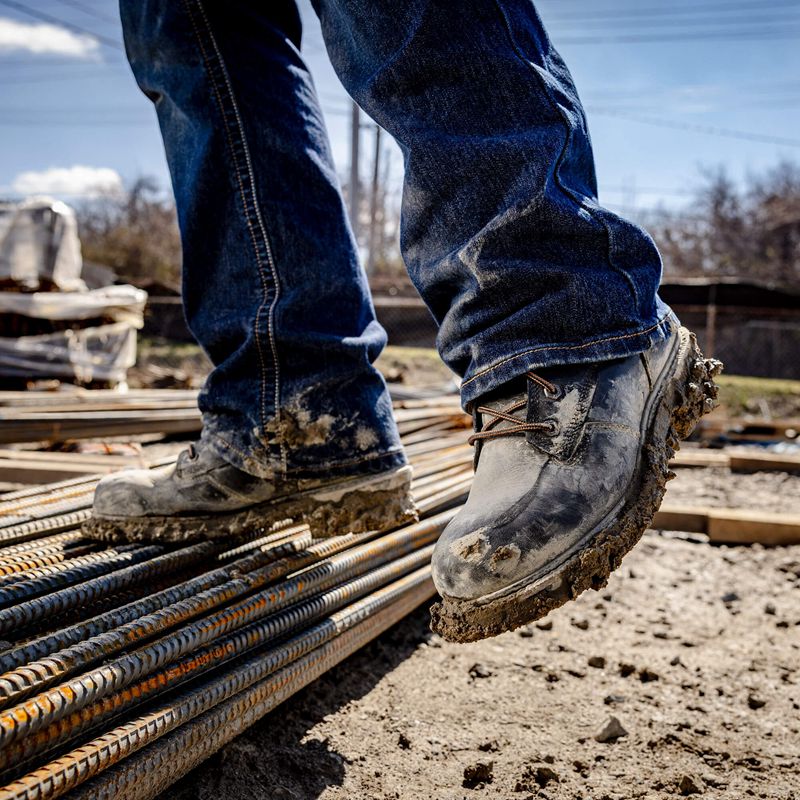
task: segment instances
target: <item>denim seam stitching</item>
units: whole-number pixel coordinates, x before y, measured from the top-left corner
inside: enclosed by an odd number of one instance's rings
[[[225,64],[201,1],[194,0],[201,17],[216,58],[224,83],[223,87],[217,80],[188,0],[184,0],[208,73],[211,84],[218,101],[227,139],[232,152],[236,177],[239,187],[245,219],[253,246],[262,287],[262,301],[256,313],[253,329],[261,366],[261,398],[260,419],[263,434],[266,426],[266,367],[259,329],[259,321],[268,299],[269,289],[252,216],[260,230],[261,238],[273,282],[274,291],[268,312],[268,337],[272,356],[275,379],[275,421],[280,424],[280,382],[279,365],[274,337],[274,310],[280,294],[280,287],[271,247],[256,194],[256,184],[249,150],[241,118]],[[248,203],[242,172],[236,154],[233,132],[228,121],[222,95],[223,89],[235,117],[236,138],[243,152],[252,201]],[[283,440],[278,436],[278,442],[282,465],[287,461]]]
[[[565,128],[566,136],[564,144],[557,160],[553,174],[557,187],[581,209],[585,210],[592,219],[600,223],[606,233],[607,243],[606,258],[610,267],[624,278],[630,290],[638,310],[639,300],[634,281],[626,271],[615,264],[612,255],[612,246],[613,234],[610,227],[602,215],[598,215],[593,207],[584,203],[583,197],[563,184],[560,175],[560,169],[573,138],[569,120],[566,114],[553,97],[549,88],[530,60],[525,55],[514,36],[510,21],[500,1],[494,0],[494,4],[501,16],[512,47],[516,55],[526,66],[531,68],[537,82],[540,86],[548,100],[552,108],[559,116]]]
[[[532,353],[555,350],[577,350],[609,342],[618,341],[648,334],[662,325],[669,317],[671,313],[667,313],[654,324],[648,327],[635,332],[596,339],[576,345],[549,345],[531,348],[508,357],[482,370],[467,380],[462,382],[461,387],[465,386],[480,377],[515,359],[523,357]]]

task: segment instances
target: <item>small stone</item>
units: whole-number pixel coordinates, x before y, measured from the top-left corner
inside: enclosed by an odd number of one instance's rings
[[[493,778],[493,773],[494,761],[488,761],[486,762],[479,762],[466,766],[464,769],[462,785],[466,788],[476,788],[483,784],[491,783]]]
[[[624,703],[626,699],[625,696],[612,694],[604,697],[604,704],[609,705],[614,705]]]
[[[619,738],[629,735],[627,731],[622,725],[619,719],[614,716],[610,716],[604,724],[593,737],[599,743],[614,743]]]
[[[406,750],[411,748],[411,741],[404,733],[400,733],[398,737],[398,746],[402,749],[406,749]]]
[[[747,702],[750,709],[755,710],[763,708],[767,704],[765,700],[753,693],[748,695]]]
[[[635,672],[636,672],[636,666],[629,663],[621,662],[619,665],[619,674],[623,677],[627,677]]]
[[[528,627],[523,627],[518,630],[518,635],[523,638],[531,638],[534,636],[534,632]]]
[[[588,777],[589,771],[589,765],[579,760],[573,760],[573,766],[574,770],[580,774],[584,778]]]
[[[606,659],[602,656],[591,656],[587,662],[590,667],[601,669],[605,668],[606,664]]]
[[[699,779],[685,773],[680,779],[678,785],[678,790],[682,796],[687,796],[702,793],[701,783]]]
[[[589,624],[588,620],[581,618],[577,619],[572,619],[571,624],[575,627],[581,630],[586,630],[589,628]]]
[[[764,608],[764,613],[768,615],[774,616],[777,611],[775,604],[771,602],[767,602]]]
[[[469,673],[470,677],[474,679],[480,679],[487,678],[493,675],[492,670],[482,663],[476,663],[470,668]]]
[[[724,594],[721,599],[723,603],[727,604],[735,602],[741,599],[739,595],[735,592],[729,592]]]
[[[479,745],[478,749],[483,752],[497,752],[501,749],[497,740],[490,740]]]
[[[645,683],[659,680],[659,675],[655,672],[647,668],[641,668],[638,673],[638,677],[641,682]]]
[[[552,630],[553,626],[552,620],[543,620],[535,623],[536,629],[543,631],[548,631]]]
[[[681,666],[685,667],[685,666],[678,655],[675,655],[670,661],[670,666]]]

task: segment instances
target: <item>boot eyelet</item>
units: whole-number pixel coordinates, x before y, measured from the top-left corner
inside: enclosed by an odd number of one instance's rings
[[[547,435],[554,437],[559,435],[561,432],[561,426],[558,420],[550,418],[545,420],[549,427],[547,431],[546,430]]]
[[[552,400],[557,400],[561,399],[564,395],[564,390],[562,386],[554,384],[555,391],[551,391],[546,388],[544,388],[543,392],[546,398]]]

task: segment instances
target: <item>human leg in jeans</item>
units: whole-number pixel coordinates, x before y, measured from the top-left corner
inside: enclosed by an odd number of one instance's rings
[[[568,71],[551,44],[530,0],[475,0],[467,5],[439,1],[318,0],[315,4],[331,59],[344,85],[361,106],[401,144],[406,165],[401,246],[410,275],[440,325],[438,346],[443,359],[463,377],[462,401],[475,418],[476,477],[469,501],[440,538],[434,558],[434,579],[445,601],[435,612],[435,626],[446,636],[464,640],[500,632],[543,614],[588,587],[601,585],[649,522],[661,498],[669,450],[712,401],[711,370],[657,294],[661,260],[647,233],[598,205],[592,154],[583,111]],[[235,42],[256,40],[228,73],[229,92],[241,101],[227,117],[270,130],[277,125],[269,100],[288,112],[309,99],[292,93],[292,81],[274,82],[275,40],[267,47],[256,20],[273,30],[247,3],[226,4],[225,13],[210,11],[215,3],[187,0],[179,5],[188,17],[201,20],[201,38]],[[302,233],[280,201],[296,209],[318,202],[309,185],[296,182],[308,163],[320,161],[321,144],[299,126],[280,142],[296,154],[263,150],[254,175],[265,218],[284,248],[275,255],[279,280],[299,237],[345,227],[340,211],[327,220],[328,204]],[[317,318],[318,297],[301,289],[296,297],[266,295],[274,312],[275,361],[279,367],[292,356],[283,335],[298,319]],[[291,395],[281,395],[263,410],[263,430],[276,430],[260,451],[257,438],[243,449],[261,464],[273,464],[282,446],[285,466],[292,466],[295,445],[273,421]],[[363,284],[359,271],[324,259],[293,275],[299,287],[327,281],[331,292],[342,298]],[[328,341],[338,357],[342,335],[317,325],[322,336],[309,340],[309,359],[296,365],[296,381],[313,388],[319,378],[310,368],[316,347]],[[208,424],[215,438],[236,439],[240,416],[215,415]],[[218,360],[205,399],[227,396],[227,360]],[[178,203],[196,207],[213,201],[190,184],[184,198],[173,166]],[[372,427],[382,452],[397,452],[385,418]],[[242,264],[242,249],[222,241],[215,258]],[[163,45],[147,42],[144,73],[149,73]],[[184,136],[183,121],[162,115],[162,130]],[[215,306],[220,289],[207,286],[194,302]],[[253,363],[257,350],[222,354],[244,366]],[[293,205],[272,183],[276,180],[303,194]],[[241,469],[258,470],[215,445],[215,452]],[[284,67],[293,74],[303,69],[293,49]],[[335,449],[338,426],[332,422],[324,450]],[[168,44],[184,31],[158,31]],[[198,74],[215,70],[194,57]],[[210,100],[195,92],[193,110]]]
[[[290,517],[305,518],[316,535],[383,528],[414,517],[409,491],[410,471],[400,444],[385,383],[372,363],[385,345],[385,333],[377,322],[345,211],[314,86],[300,54],[301,23],[294,2],[122,0],[121,7],[127,54],[140,87],[156,105],[175,195],[183,244],[183,295],[187,324],[214,364],[198,401],[203,415],[203,437],[165,474],[147,472],[127,473],[107,479],[98,488],[91,528],[98,535],[167,540],[232,535]]]

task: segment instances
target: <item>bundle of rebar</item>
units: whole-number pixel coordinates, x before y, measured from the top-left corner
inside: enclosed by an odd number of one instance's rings
[[[152,798],[271,710],[405,616],[433,595],[429,563],[433,544],[466,495],[471,478],[471,452],[465,444],[464,419],[453,397],[406,400],[396,404],[396,415],[414,471],[414,495],[421,512],[421,521],[386,533],[344,534],[313,540],[307,528],[289,521],[271,530],[255,530],[235,543],[207,542],[178,546],[143,544],[106,547],[82,537],[79,524],[88,517],[97,475],[0,496],[0,640],[0,748],[0,799],[45,800],[64,796],[86,798]]]

